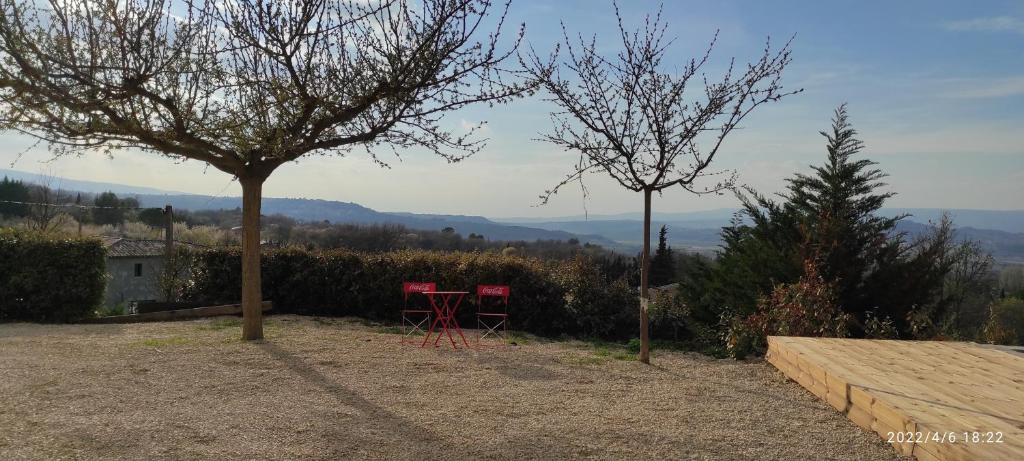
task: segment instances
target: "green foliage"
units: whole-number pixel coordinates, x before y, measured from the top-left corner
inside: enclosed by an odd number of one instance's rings
[[[799,216],[803,225],[803,257],[813,256],[818,261],[822,277],[837,282],[838,297],[846,308],[859,315],[885,301],[872,297],[873,292],[864,289],[865,277],[893,243],[890,235],[902,216],[893,218],[879,216],[879,211],[888,199],[894,196],[894,192],[879,192],[885,185],[882,181],[887,175],[875,167],[876,163],[866,158],[853,158],[863,149],[863,144],[856,136],[843,105],[836,110],[831,131],[820,133],[827,138],[827,160],[824,165],[812,167],[814,175],[796,174],[789,182],[786,206]]]
[[[1020,264],[1012,264],[1002,269],[999,274],[998,279],[998,287],[1002,297],[1016,297],[1024,299],[1024,265]]]
[[[113,306],[104,306],[96,311],[96,317],[103,317],[118,316],[125,315],[127,311],[126,307],[123,303],[119,303]]]
[[[1024,300],[1012,297],[1000,300],[992,305],[989,319],[985,329],[986,338],[990,343],[1008,345],[1024,345]]]
[[[639,300],[623,278],[608,283],[602,273],[588,258],[576,258],[560,264],[550,273],[564,293],[564,307],[570,316],[576,319],[576,328],[568,333],[585,337],[614,338],[627,337],[635,331],[639,321]]]
[[[114,192],[105,192],[96,196],[94,200],[95,206],[103,208],[93,208],[93,221],[99,225],[119,225],[124,223],[127,215],[128,211],[139,206],[139,201],[132,196],[121,200]]]
[[[241,321],[236,318],[220,318],[211,321],[207,324],[196,327],[201,330],[223,331],[229,329],[237,328],[241,326]]]
[[[804,274],[796,283],[780,284],[768,295],[759,300],[757,313],[744,318],[735,318],[731,326],[727,344],[731,353],[737,358],[741,358],[753,352],[763,353],[767,346],[767,336],[775,335],[788,336],[837,337],[849,336],[848,328],[852,317],[843,311],[837,303],[836,285],[826,281],[819,273],[813,261],[805,264]]]
[[[195,341],[189,338],[174,336],[175,337],[159,338],[154,338],[146,339],[141,342],[141,345],[148,347],[163,347],[185,345],[193,343]]]
[[[663,290],[651,289],[651,302],[648,313],[653,337],[662,339],[680,340],[686,335],[684,331],[690,317],[689,309],[685,302],[678,294],[678,290]]]
[[[30,202],[30,189],[21,181],[14,181],[5,176],[0,183],[0,201],[26,202]],[[30,211],[28,205],[15,203],[0,202],[0,218],[5,217],[13,217],[18,218],[28,216]]]
[[[866,313],[864,325],[865,337],[872,339],[898,339],[899,334],[891,317],[881,317],[874,312],[870,311]]]
[[[166,226],[166,217],[163,209],[157,208],[147,208],[140,210],[137,214],[137,219],[141,222],[151,227],[162,228]]]
[[[801,275],[801,259],[799,253],[799,224],[796,216],[787,212],[777,205],[750,191],[753,196],[739,195],[744,204],[744,210],[735,217],[731,225],[722,230],[723,246],[716,263],[707,265],[704,273],[698,276],[698,283],[686,289],[686,297],[696,314],[701,315],[709,322],[717,322],[719,318],[730,318],[749,315],[755,311],[757,302],[762,295],[771,291],[776,284],[794,281]]]
[[[564,334],[615,338],[635,330],[635,315],[638,310],[636,294],[625,282],[608,283],[593,263],[583,258],[562,262],[552,262],[495,253],[441,252],[406,250],[377,253],[365,253],[342,250],[309,251],[297,248],[266,250],[261,258],[263,298],[274,302],[275,312],[328,316],[352,316],[397,322],[402,301],[401,287],[402,281],[432,281],[445,290],[461,290],[474,292],[477,284],[504,284],[513,287],[509,310],[511,328],[539,335],[555,336]],[[194,284],[186,296],[194,301],[225,303],[237,302],[241,292],[240,249],[233,248],[204,251],[197,255]],[[475,296],[472,292],[459,310],[460,321],[465,325],[475,325]],[[422,305],[423,299],[414,300]]]
[[[994,261],[991,255],[984,251],[979,242],[967,241],[951,245],[943,260],[942,268],[948,268],[943,281],[939,306],[943,312],[944,322],[960,338],[977,340],[983,338],[983,330],[989,314],[989,307],[995,298],[998,281],[993,271]]]
[[[674,282],[676,277],[675,260],[672,249],[667,245],[667,226],[663,225],[659,232],[659,240],[657,248],[651,260],[649,280],[650,286],[663,286]]]
[[[601,340],[588,341],[593,348],[593,354],[592,359],[599,359],[597,360],[583,360],[583,363],[590,364],[596,364],[604,362],[610,359],[625,361],[635,361],[640,350],[641,346],[639,338],[632,338],[626,342],[609,342]],[[651,350],[655,349],[652,345]]]
[[[0,321],[24,321],[57,322],[73,321],[91,316],[101,303],[105,287],[105,251],[101,243],[94,239],[59,239],[11,229],[0,229]]]
[[[827,158],[823,165],[815,166],[812,174],[795,174],[779,202],[749,189],[738,194],[744,206],[731,225],[723,229],[723,248],[718,261],[683,288],[686,303],[711,326],[717,318],[725,321],[720,324],[743,324],[758,309],[758,300],[779,286],[793,284],[805,275],[805,261],[811,261],[822,279],[834,286],[835,302],[854,318],[855,334],[892,334],[888,331],[866,331],[867,312],[884,320],[900,333],[913,334],[912,313],[926,313],[936,326],[948,317],[949,295],[943,292],[947,276],[954,265],[952,223],[946,218],[920,238],[908,242],[895,228],[902,217],[882,217],[880,210],[893,193],[881,191],[885,175],[870,160],[856,158],[863,146],[850,123],[844,106],[835,112],[831,131],[821,133],[826,139]],[[926,334],[936,329],[922,328],[919,333]]]
[[[164,259],[162,270],[157,279],[157,285],[162,295],[162,299],[168,302],[179,302],[190,289],[193,282],[192,270],[195,266],[196,253],[187,247],[181,246],[174,248],[170,255]]]

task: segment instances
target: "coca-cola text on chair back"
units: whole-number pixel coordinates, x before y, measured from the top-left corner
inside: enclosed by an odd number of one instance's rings
[[[477,340],[478,346],[482,345],[481,340],[489,336],[493,336],[500,339],[502,344],[507,342],[508,308],[510,293],[510,287],[506,285],[477,285]],[[484,304],[495,304],[485,302],[490,298],[497,298],[501,308],[500,313]]]
[[[430,306],[418,307],[409,307],[410,295],[419,293],[436,291],[436,283],[432,282],[408,282],[403,282],[402,288],[403,294],[403,307],[401,311],[402,323],[402,344],[413,335],[417,333],[425,334],[424,325],[430,325],[432,310]]]

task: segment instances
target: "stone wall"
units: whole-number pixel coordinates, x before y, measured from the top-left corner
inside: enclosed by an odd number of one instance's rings
[[[116,257],[107,259],[108,282],[105,297],[105,306],[112,306],[123,304],[127,305],[133,301],[154,300],[162,300],[158,283],[159,276],[162,270],[164,260],[163,256],[153,256],[151,257]],[[141,265],[141,275],[136,275],[136,265]]]

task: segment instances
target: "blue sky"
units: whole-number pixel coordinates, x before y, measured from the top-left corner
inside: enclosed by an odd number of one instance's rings
[[[784,76],[785,85],[806,91],[757,110],[727,142],[717,162],[720,168],[737,169],[741,182],[766,192],[780,190],[786,177],[824,159],[823,139],[817,132],[827,127],[832,109],[846,101],[854,124],[866,145],[865,155],[879,162],[897,196],[889,205],[902,207],[1020,209],[1024,182],[1024,2],[964,2],[912,1],[890,2],[698,2],[666,2],[664,15],[676,40],[670,55],[678,63],[702,51],[717,28],[721,35],[712,59],[711,76],[734,55],[740,63],[756,57],[768,35],[778,44],[795,34],[792,64]],[[472,214],[500,217],[580,214],[584,204],[578,188],[568,188],[546,206],[536,208],[537,196],[566,173],[575,156],[535,140],[548,126],[551,107],[538,97],[497,108],[475,108],[451,115],[447,121],[454,130],[486,120],[489,146],[471,159],[451,166],[429,155],[413,151],[383,170],[357,152],[345,158],[314,157],[280,169],[266,183],[265,196],[309,197],[356,202],[380,210]],[[68,177],[219,195],[237,195],[240,189],[227,175],[196,163],[179,164],[147,154],[123,151],[110,160],[99,155],[51,160],[44,147],[26,153],[12,168],[29,171],[45,171]],[[527,24],[527,38],[537,49],[547,49],[560,38],[560,19],[570,31],[597,35],[599,45],[610,53],[618,49],[610,1],[513,1],[511,18]],[[590,214],[638,211],[642,198],[597,175],[588,181]],[[696,197],[678,189],[655,199],[656,211],[686,211],[736,206],[734,197]],[[30,142],[21,136],[0,134],[4,147],[0,160],[6,168]],[[621,2],[627,24],[639,25],[645,13],[656,11],[658,2]]]

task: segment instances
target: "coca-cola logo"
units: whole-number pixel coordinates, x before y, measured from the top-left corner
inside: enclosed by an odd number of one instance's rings
[[[500,286],[490,286],[486,287],[482,287],[480,291],[480,295],[505,296],[507,291],[506,287]]]
[[[431,284],[427,283],[409,283],[406,290],[410,292],[414,292],[431,291],[433,288]]]

